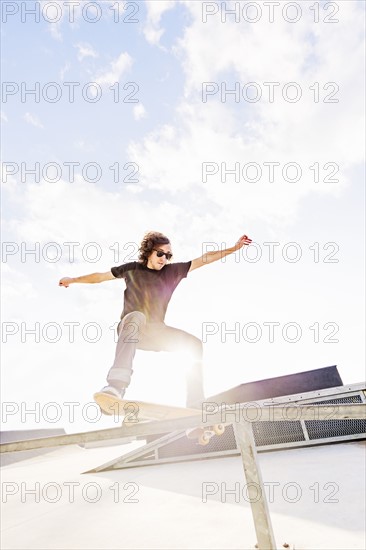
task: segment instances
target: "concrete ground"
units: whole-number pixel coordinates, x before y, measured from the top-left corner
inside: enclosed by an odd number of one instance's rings
[[[253,549],[257,540],[247,496],[244,475],[240,456],[87,474],[80,473],[117,457],[132,448],[128,446],[87,449],[74,446],[55,449],[49,453],[6,465],[1,470],[2,502],[1,545],[2,550],[36,550],[193,549]],[[365,550],[365,450],[364,441],[353,442],[258,454],[278,549],[285,543],[297,549]]]

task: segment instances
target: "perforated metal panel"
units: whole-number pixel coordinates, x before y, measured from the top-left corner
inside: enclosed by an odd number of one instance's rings
[[[330,420],[323,422],[307,421],[306,426],[310,440],[346,436],[366,433],[366,422],[363,420]]]
[[[356,395],[352,395],[343,397],[331,398],[330,398],[326,400],[318,401],[313,401],[313,403],[320,404],[324,404],[328,405],[335,404],[359,403],[363,402],[361,397],[361,393]]]
[[[301,422],[280,421],[276,422],[269,422],[259,422],[253,423],[253,434],[257,447],[267,445],[284,443],[305,441],[305,438]]]
[[[289,446],[295,446],[325,442],[330,439],[339,438],[360,438],[366,435],[366,420],[329,420],[321,421],[307,421],[303,423],[299,421],[256,422],[252,423],[254,439],[258,450],[267,450]],[[157,451],[157,459],[175,458],[187,456],[205,456],[215,453],[223,452],[227,454],[230,450],[234,453],[238,452],[233,429],[229,424],[222,436],[212,438],[207,446],[200,446],[194,441],[187,439],[183,433],[179,439],[160,447]],[[316,400],[305,394],[292,402],[333,405],[351,403],[361,403],[365,401],[363,391],[349,395],[333,396],[320,400]],[[151,455],[143,459],[152,459]]]
[[[366,432],[366,424],[365,420],[333,420],[331,419],[323,422],[309,421],[305,421],[305,424],[308,434],[310,440],[345,436],[357,434],[361,434]],[[362,403],[362,399],[360,395],[355,395],[346,397],[320,401],[316,401],[316,404],[322,404],[333,405],[349,403]]]

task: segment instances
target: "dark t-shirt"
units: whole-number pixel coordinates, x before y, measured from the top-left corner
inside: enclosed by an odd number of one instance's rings
[[[178,263],[167,264],[160,270],[151,269],[139,262],[132,262],[111,268],[112,275],[117,278],[124,278],[126,283],[126,288],[124,294],[124,308],[121,315],[121,319],[130,312],[137,311],[143,312],[149,322],[163,322],[165,317],[167,307],[173,292],[181,280],[186,277],[191,265],[191,261]]]

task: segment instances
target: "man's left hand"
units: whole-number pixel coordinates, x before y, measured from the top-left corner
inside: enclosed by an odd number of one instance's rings
[[[251,244],[252,240],[246,235],[242,235],[238,240],[235,245],[235,250],[238,250],[242,248],[243,246]]]

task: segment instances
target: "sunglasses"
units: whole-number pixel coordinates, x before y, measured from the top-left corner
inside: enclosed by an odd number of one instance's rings
[[[166,256],[166,259],[169,261],[173,256],[173,254],[168,252],[168,253],[165,252],[161,250],[153,249],[157,253],[157,257],[161,257]]]

